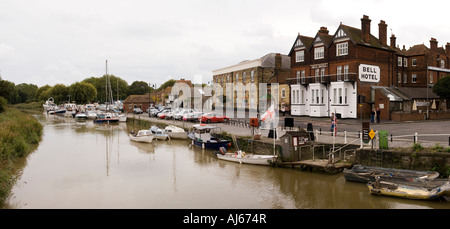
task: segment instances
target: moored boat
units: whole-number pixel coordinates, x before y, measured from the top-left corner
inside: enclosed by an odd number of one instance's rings
[[[222,160],[246,164],[261,165],[271,165],[276,161],[277,157],[276,155],[267,155],[247,154],[240,150],[236,151],[236,153],[227,153],[225,148],[221,147],[218,152],[215,152],[216,156],[220,159]]]
[[[111,114],[107,113],[105,114],[97,114],[97,117],[92,121],[95,123],[117,123],[119,122],[119,118],[114,118]]]
[[[179,127],[171,125],[165,127],[164,132],[172,139],[187,139],[188,137],[187,132],[183,129]]]
[[[212,149],[217,150],[221,148],[219,147],[224,147],[226,150],[230,145],[231,147],[231,143],[230,141],[225,139],[221,139],[212,135],[211,131],[217,128],[218,127],[214,126],[203,124],[197,124],[193,125],[193,131],[188,134],[188,136],[192,141],[193,145],[207,149]]]
[[[88,118],[86,114],[87,113],[77,113],[75,116],[76,120],[86,120]]]
[[[87,112],[86,110],[87,119],[95,119],[97,116],[97,112],[94,110],[88,110]]]
[[[434,179],[438,177],[440,173],[433,171],[420,171],[399,169],[378,167],[366,166],[360,165],[356,165],[349,169],[344,169],[344,175],[346,180],[350,181],[361,182],[366,183],[370,181],[375,181],[375,177],[380,177],[387,180],[409,180],[407,181],[430,179]]]
[[[151,143],[153,139],[153,135],[152,131],[148,130],[139,130],[138,133],[130,132],[130,140],[138,142],[149,143]]]
[[[450,192],[450,185],[448,179],[425,180],[413,181],[409,182],[405,181],[387,181],[381,178],[377,178],[375,181],[371,181],[367,183],[370,193],[376,195],[381,195],[404,198],[409,199],[426,200],[430,200],[438,198],[441,196],[446,195]]]
[[[152,131],[154,138],[160,140],[167,140],[169,137],[169,135],[165,133],[164,132],[164,131],[156,126],[150,126],[152,127],[148,130]]]

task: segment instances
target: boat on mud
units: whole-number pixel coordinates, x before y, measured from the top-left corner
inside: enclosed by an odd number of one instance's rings
[[[425,200],[429,200],[436,199],[442,196],[450,194],[450,183],[448,179],[421,180],[411,181],[395,181],[387,180],[383,178],[377,177],[375,181],[371,181],[367,183],[367,185],[371,194],[388,196],[404,198],[408,199]]]
[[[352,181],[366,183],[370,181],[375,181],[377,176],[385,180],[398,181],[407,180],[405,181],[423,180],[427,180],[434,179],[439,177],[439,173],[434,171],[422,171],[399,169],[389,168],[366,166],[360,165],[356,165],[349,169],[344,169],[344,176],[347,181]]]

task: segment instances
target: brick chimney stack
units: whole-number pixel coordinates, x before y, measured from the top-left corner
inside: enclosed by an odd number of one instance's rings
[[[277,69],[281,69],[282,67],[282,57],[280,53],[276,53],[275,58],[275,68]]]
[[[437,50],[438,42],[435,38],[431,38],[430,43],[430,49],[433,50]]]
[[[446,47],[445,45],[445,50],[448,57],[450,57],[450,42],[447,42]]]
[[[363,18],[361,18],[361,31],[362,31],[361,35],[361,39],[362,39],[364,43],[369,43],[370,41],[370,25],[371,21],[368,16],[364,15],[363,14]]]
[[[328,34],[329,34],[329,29],[328,31],[327,27],[321,27],[319,31],[319,33]]]
[[[392,48],[396,48],[396,37],[393,33],[390,38],[390,47]]]
[[[381,20],[379,24],[378,23],[379,29],[379,40],[381,45],[383,46],[387,46],[387,23],[386,25],[385,21]]]

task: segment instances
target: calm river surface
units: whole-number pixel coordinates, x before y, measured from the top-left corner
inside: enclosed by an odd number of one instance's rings
[[[123,123],[116,125],[100,125],[88,121],[84,123],[75,122],[72,118],[38,115],[37,117],[44,125],[44,137],[37,150],[29,156],[22,175],[13,189],[9,204],[10,208],[55,209],[90,208],[99,209],[111,208],[140,209],[273,209],[385,209],[399,208],[403,209],[418,208],[450,208],[450,202],[430,201],[418,201],[370,195],[365,184],[346,181],[343,174],[332,175],[282,168],[248,165],[222,161],[214,157],[211,151],[189,147],[188,140],[155,141],[151,144],[137,143],[129,141],[128,134],[134,127]]]

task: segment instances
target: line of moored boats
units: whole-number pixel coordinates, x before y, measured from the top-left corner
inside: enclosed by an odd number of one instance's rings
[[[51,97],[43,104],[44,110],[50,115],[71,116],[77,120],[92,120],[96,123],[107,123],[126,122],[127,116],[120,112],[122,104],[119,102],[110,105],[100,104],[90,104],[78,105],[74,103],[67,103],[59,105],[55,105],[53,98]]]

